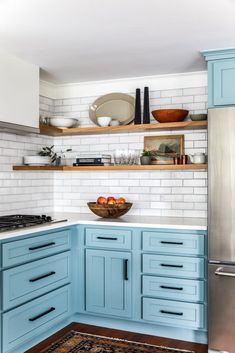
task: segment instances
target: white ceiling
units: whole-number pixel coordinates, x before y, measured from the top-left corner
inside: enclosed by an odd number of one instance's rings
[[[204,49],[210,49],[235,46],[235,0],[0,0],[0,46],[12,53],[22,58],[38,65],[42,68],[42,79],[57,83],[77,82],[149,75],[196,71],[205,69],[205,63],[199,52]]]

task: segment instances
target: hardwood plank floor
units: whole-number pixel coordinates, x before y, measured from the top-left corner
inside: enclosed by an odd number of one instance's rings
[[[170,339],[136,333],[118,330],[95,326],[75,323],[71,323],[71,324],[67,326],[36,346],[24,353],[40,353],[42,349],[46,349],[45,348],[71,330],[76,330],[81,332],[110,337],[125,339],[127,340],[164,346],[168,347],[195,351],[195,353],[207,353],[208,349],[207,345],[193,343]]]

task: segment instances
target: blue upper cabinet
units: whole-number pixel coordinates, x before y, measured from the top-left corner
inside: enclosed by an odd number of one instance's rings
[[[208,104],[209,108],[235,105],[235,48],[231,48],[229,49],[223,49],[203,51],[202,53],[208,63]]]

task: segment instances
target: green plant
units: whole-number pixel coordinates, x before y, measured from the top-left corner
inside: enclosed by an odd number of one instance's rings
[[[41,156],[47,156],[51,158],[51,162],[53,163],[59,160],[60,160],[62,155],[67,152],[71,152],[73,150],[71,149],[66,149],[65,151],[61,151],[60,154],[56,153],[54,150],[54,145],[53,145],[50,147],[46,146],[42,148],[42,149],[38,154]]]
[[[144,149],[143,148],[142,156],[151,156],[151,151]]]
[[[55,162],[57,158],[57,154],[55,153],[53,149],[54,149],[54,145],[50,147],[47,146],[42,148],[42,149],[38,154],[41,156],[46,156],[51,158],[51,162],[53,163]]]

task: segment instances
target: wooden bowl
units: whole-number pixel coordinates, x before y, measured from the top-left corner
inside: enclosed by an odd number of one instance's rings
[[[156,120],[160,123],[164,123],[179,122],[183,121],[187,116],[189,112],[188,110],[180,109],[160,109],[152,111],[152,114],[155,120]]]
[[[132,206],[132,203],[119,204],[109,205],[110,204],[102,205],[96,204],[96,202],[88,202],[87,204],[90,210],[95,214],[100,217],[105,218],[117,218],[124,215],[125,214],[129,211]]]

